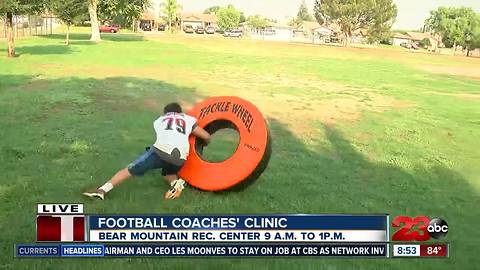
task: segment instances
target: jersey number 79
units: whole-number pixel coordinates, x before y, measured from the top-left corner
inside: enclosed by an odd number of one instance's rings
[[[183,134],[186,134],[186,124],[185,120],[181,118],[168,117],[163,119],[164,122],[167,122],[165,130],[173,130],[172,126],[175,121],[176,129],[177,131]]]

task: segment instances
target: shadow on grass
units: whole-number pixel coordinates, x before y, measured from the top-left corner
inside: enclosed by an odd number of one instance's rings
[[[462,251],[455,251],[456,256],[473,259],[474,253],[467,251],[475,246],[475,241],[469,235],[480,235],[471,225],[479,222],[477,206],[480,202],[480,197],[473,187],[460,173],[439,164],[430,168],[423,168],[420,161],[418,167],[409,172],[399,167],[387,163],[371,161],[363,154],[333,126],[325,125],[318,131],[326,138],[318,147],[308,147],[281,122],[283,120],[270,118],[269,123],[273,143],[271,161],[263,174],[255,182],[243,184],[249,189],[239,188],[216,193],[221,199],[235,195],[239,191],[251,193],[261,192],[264,199],[254,199],[264,203],[268,201],[269,206],[258,206],[262,208],[282,209],[281,212],[305,213],[390,213],[392,220],[396,215],[439,217],[445,219],[451,228],[455,228],[455,235],[450,235],[448,241],[463,245]],[[391,228],[393,233],[398,228]]]
[[[37,55],[46,55],[67,54],[72,52],[72,48],[66,45],[37,45],[35,46],[20,46],[16,47],[16,53],[20,55],[20,56],[24,54]]]
[[[106,33],[101,33],[101,36],[102,40],[115,41],[140,41],[145,40],[143,36],[138,34]],[[88,33],[71,33],[70,36],[70,40],[75,41],[89,41],[90,39],[90,34]],[[54,35],[51,35],[39,36],[46,39],[55,39],[64,40],[65,38],[65,34],[52,34]]]

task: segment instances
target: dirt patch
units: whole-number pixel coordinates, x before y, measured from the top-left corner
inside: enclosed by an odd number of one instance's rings
[[[369,142],[367,141],[371,140],[371,134],[365,132],[362,132],[358,133],[354,136],[358,141],[363,142]]]
[[[476,94],[458,93],[447,93],[431,91],[426,93],[430,94],[447,96],[450,96],[466,100],[480,100],[480,94]]]
[[[356,121],[360,119],[363,111],[370,111],[381,112],[393,108],[401,109],[412,105],[387,96],[379,95],[375,90],[341,84],[305,74],[301,76],[291,74],[279,67],[266,74],[247,70],[239,69],[234,72],[223,69],[204,70],[194,73],[189,69],[176,68],[172,70],[167,69],[163,66],[155,65],[139,68],[127,67],[117,68],[108,66],[96,65],[84,70],[75,70],[80,74],[88,74],[97,78],[112,77],[122,77],[149,78],[172,83],[188,81],[200,97],[180,102],[186,112],[203,96],[220,95],[234,95],[247,99],[259,107],[265,117],[277,119],[283,123],[294,133],[302,137],[314,137],[317,131],[313,123],[320,122],[325,125],[333,125],[340,121]],[[127,106],[140,106],[157,113],[161,112],[166,101],[157,97],[147,97]],[[99,92],[94,99],[108,103],[112,101],[106,101]],[[176,93],[166,91],[165,95],[171,98]],[[203,78],[200,80],[192,80],[192,78]],[[119,89],[126,86],[118,85]],[[199,89],[194,88],[199,85]],[[183,100],[180,95],[179,99]]]
[[[154,98],[150,97],[143,100],[141,104],[143,107],[150,111],[155,112],[160,114],[163,113],[163,108],[166,104],[167,103],[162,103],[158,101],[159,99]],[[182,101],[178,101],[181,106],[183,111],[188,111],[193,108],[196,102],[200,102],[201,100],[200,99],[195,102],[191,103],[183,100]],[[175,102],[173,99],[171,102]]]
[[[59,102],[55,104],[49,109],[49,114],[55,114],[63,112],[71,107],[72,106],[64,102]]]
[[[154,99],[144,99],[142,103],[143,106],[148,110],[149,110],[153,112],[161,113],[162,109],[162,108],[161,104]]]
[[[48,89],[49,85],[48,81],[47,80],[39,79],[35,79],[33,80],[32,80],[22,84],[14,86],[15,90],[26,91],[35,91],[44,90]]]
[[[425,71],[432,73],[439,74],[443,74],[468,77],[480,80],[480,68],[475,68],[456,66],[448,66],[428,65],[421,65],[420,68]]]
[[[291,95],[276,95],[273,97],[266,97],[253,91],[241,96],[253,102],[262,112],[268,118],[274,118],[279,120],[287,125],[291,131],[297,135],[309,137],[315,136],[317,131],[312,124],[316,122],[320,122],[325,125],[334,125],[340,121],[354,122],[360,119],[363,111],[369,111],[382,112],[392,108],[397,108],[399,109],[411,107],[409,103],[373,93],[364,93],[369,97],[348,96],[330,99],[312,98],[307,100]]]

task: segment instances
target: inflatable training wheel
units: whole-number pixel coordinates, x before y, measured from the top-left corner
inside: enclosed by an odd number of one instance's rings
[[[184,179],[191,185],[201,190],[214,191],[218,191],[228,189],[241,183],[248,182],[257,179],[267,167],[270,157],[271,150],[269,132],[266,122],[259,110],[250,102],[238,97],[228,96],[222,96],[209,98],[200,103],[196,104],[194,108],[187,113],[197,118],[198,120],[197,124],[211,134],[223,128],[231,128],[236,130],[239,134],[239,143],[233,155],[225,160],[220,162],[210,162],[202,158],[203,145],[201,139],[191,136],[189,140],[190,144],[190,152],[185,164],[179,173],[180,177]]]

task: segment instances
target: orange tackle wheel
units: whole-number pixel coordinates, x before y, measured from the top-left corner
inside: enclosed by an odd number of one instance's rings
[[[202,190],[217,191],[228,189],[242,182],[254,180],[260,176],[267,166],[270,158],[271,149],[269,133],[268,127],[265,120],[260,112],[252,103],[238,97],[228,96],[222,96],[209,98],[198,104],[188,113],[198,119],[197,124],[211,134],[223,128],[232,128],[238,131],[239,135],[239,143],[233,155],[227,159],[221,162],[211,162],[207,161],[202,158],[203,145],[200,139],[190,136],[190,152],[184,166],[179,173],[180,177],[184,179],[191,185]]]

